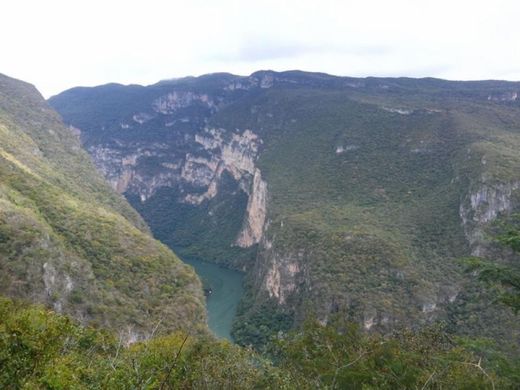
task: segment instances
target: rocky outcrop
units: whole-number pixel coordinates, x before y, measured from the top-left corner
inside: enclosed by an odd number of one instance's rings
[[[252,190],[248,201],[246,213],[246,218],[244,222],[243,227],[236,241],[237,245],[241,247],[249,247],[260,242],[262,235],[266,217],[267,197],[267,183],[262,179],[260,170],[256,168],[253,180]]]
[[[184,164],[181,170],[181,179],[198,187],[207,186],[212,182],[219,166],[219,160],[215,158],[198,157],[188,153],[185,158]]]
[[[389,112],[394,113],[396,113],[402,115],[409,115],[413,113],[414,111],[410,109],[401,108],[393,107],[389,107],[383,106],[382,109]]]
[[[137,113],[132,116],[133,121],[141,125],[142,124],[147,122],[154,118],[154,116],[146,113]],[[131,126],[129,125],[124,126],[122,123],[122,127],[124,128],[128,128]]]
[[[512,200],[512,195],[516,190],[520,189],[520,181],[514,181],[514,182],[498,184],[482,184],[476,191],[469,193],[460,205],[459,212],[465,234],[470,246],[472,255],[479,256],[483,254],[485,239],[483,230],[484,226],[495,220],[502,213],[506,214],[512,211],[513,207]]]
[[[285,304],[290,295],[296,292],[299,278],[302,274],[301,264],[303,257],[303,253],[281,256],[271,251],[268,256],[264,256],[264,259],[270,261],[262,280],[262,287],[268,294],[268,296],[276,301],[281,305]],[[272,247],[267,241],[266,247]]]
[[[105,145],[97,146],[93,146],[88,149],[98,170],[102,173],[110,184],[117,192],[122,193],[130,192],[138,195],[142,202],[148,199],[160,188],[166,186],[173,186],[179,180],[180,172],[179,163],[175,160],[161,164],[162,169],[156,170],[154,175],[149,175],[140,169],[141,164],[146,164],[148,158],[155,158],[164,156],[165,154],[163,146],[159,144],[146,147],[138,147],[135,149],[126,149],[115,148]]]
[[[518,92],[504,92],[502,93],[490,94],[487,99],[488,101],[501,102],[513,102],[517,100],[518,98]]]
[[[216,105],[213,99],[206,94],[199,94],[191,92],[178,91],[174,91],[157,99],[152,103],[152,107],[155,112],[163,114],[171,114],[178,110],[189,106],[195,103],[201,104],[211,109],[215,109]]]

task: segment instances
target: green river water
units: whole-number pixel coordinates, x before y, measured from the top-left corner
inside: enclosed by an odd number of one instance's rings
[[[233,340],[230,333],[232,322],[235,317],[238,303],[243,293],[243,289],[242,285],[243,279],[243,273],[218,266],[218,265],[194,259],[183,259],[184,262],[193,266],[196,272],[204,284],[204,288],[211,288],[211,294],[207,295],[208,326],[217,337]]]

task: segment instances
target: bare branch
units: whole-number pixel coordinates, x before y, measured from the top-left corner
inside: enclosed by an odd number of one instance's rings
[[[481,363],[482,359],[480,357],[478,363],[462,362],[462,364],[469,365],[477,368],[488,378],[491,383],[492,387],[493,390],[495,390],[495,386],[494,382],[492,378],[484,369],[481,365]]]
[[[340,367],[336,368],[335,373],[333,379],[332,386],[330,386],[334,389],[335,387],[337,376],[340,370],[348,367],[353,365],[357,362],[365,355],[369,352],[368,351],[364,351],[354,360],[351,362]]]
[[[116,353],[113,359],[111,360],[110,365],[115,372],[116,368],[114,364],[116,361],[118,357],[121,347],[123,343],[123,337],[121,333],[119,335],[119,339],[118,346],[116,350]]]
[[[432,379],[436,373],[436,371],[434,371],[428,378],[426,382],[424,384],[421,389],[422,390],[426,389],[426,387],[428,384]]]
[[[186,334],[185,338],[184,338],[180,347],[173,361],[169,368],[166,376],[162,382],[159,390],[163,390],[165,385],[167,382],[180,355],[185,344],[187,340],[190,335]]]

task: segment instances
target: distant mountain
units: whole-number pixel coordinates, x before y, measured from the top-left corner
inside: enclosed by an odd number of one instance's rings
[[[81,136],[82,141],[98,168],[118,192],[123,193],[150,226],[155,236],[184,256],[222,263],[248,271],[248,286],[233,333],[239,342],[261,345],[269,335],[296,325],[311,311],[324,321],[333,313],[341,311],[367,329],[387,331],[405,324],[414,326],[442,318],[453,331],[518,341],[520,331],[511,313],[498,307],[463,271],[458,258],[472,254],[518,264],[518,259],[494,243],[493,237],[520,207],[520,83],[496,81],[459,82],[434,79],[337,77],[319,73],[259,71],[247,77],[219,74],[165,81],[147,87],[110,84],[92,88],[71,88],[48,101]]]
[[[85,324],[98,324],[118,330],[125,340],[133,340],[151,334],[156,327],[159,333],[187,327],[205,327],[204,299],[200,282],[191,268],[183,264],[169,249],[152,238],[146,224],[121,196],[111,189],[98,172],[80,145],[78,137],[68,128],[64,126],[60,118],[32,85],[0,75],[0,294],[47,304],[57,311],[72,315]]]

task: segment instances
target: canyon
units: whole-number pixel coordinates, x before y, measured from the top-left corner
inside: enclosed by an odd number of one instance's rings
[[[479,332],[486,336],[502,335],[511,340],[519,336],[508,313],[495,308],[482,314],[479,326],[465,318],[465,306],[478,305],[483,311],[486,303],[477,303],[458,259],[470,255],[494,257],[498,262],[510,262],[512,257],[499,251],[493,241],[498,222],[513,218],[518,209],[520,124],[520,107],[516,97],[520,84],[500,81],[456,82],[434,79],[336,77],[320,73],[259,71],[247,77],[222,73],[164,81],[148,86],[110,84],[91,88],[73,88],[48,100],[75,133],[113,189],[124,195],[150,227],[154,235],[183,258],[197,258],[245,272],[245,290],[232,331],[239,343],[261,345],[274,333],[296,327],[311,311],[324,323],[339,310],[368,330],[389,331],[397,326],[423,324],[442,319],[463,334]]]

